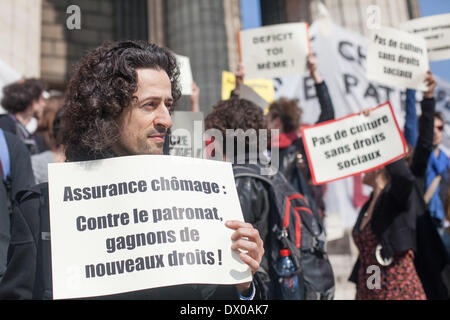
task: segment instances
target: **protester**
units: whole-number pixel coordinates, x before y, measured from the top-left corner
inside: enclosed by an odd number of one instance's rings
[[[165,134],[172,123],[171,115],[173,103],[181,96],[178,83],[179,72],[175,57],[169,51],[154,44],[136,41],[124,41],[104,45],[88,53],[78,66],[73,75],[68,86],[61,125],[61,135],[67,161],[83,161],[130,155],[153,154],[162,154]],[[19,299],[36,299],[51,298],[51,265],[49,240],[35,242],[36,238],[41,239],[39,225],[48,222],[48,184],[42,184],[29,191],[23,193],[13,216],[13,227],[8,267],[0,287],[0,298]],[[107,296],[102,298],[135,299],[246,299],[259,298],[262,294],[254,277],[254,281],[231,286],[217,285],[201,285],[191,284],[157,288]],[[239,253],[240,259],[250,267],[254,274],[258,268],[263,254],[263,242],[251,224],[238,221],[229,221],[225,225],[234,230],[231,248]]]
[[[14,135],[0,129],[0,177],[2,180],[0,183],[0,283],[6,270],[7,258],[7,252],[10,239],[10,229],[11,223],[10,221],[15,197],[18,192],[23,189],[34,185],[34,181],[29,152],[26,147],[20,139]]]
[[[214,129],[219,131],[222,138],[222,146],[216,140],[214,144],[214,149],[212,153],[216,159],[220,159],[234,163],[232,164],[248,165],[250,162],[255,163],[260,163],[260,157],[264,157],[264,153],[267,147],[267,143],[261,145],[259,133],[255,135],[256,140],[248,139],[244,141],[245,145],[244,152],[240,153],[237,145],[238,143],[237,137],[227,137],[226,129],[231,129],[233,130],[242,129],[244,133],[254,129],[256,133],[265,128],[264,117],[262,109],[250,101],[233,97],[231,99],[220,101],[214,106],[212,111],[205,117],[205,130],[209,130]],[[269,248],[266,247],[268,234],[269,223],[270,201],[268,192],[261,180],[248,177],[235,179],[237,191],[245,221],[252,224],[258,231],[265,244],[265,250],[266,254],[270,254]],[[261,262],[258,272],[260,277],[265,283],[269,282],[268,273],[269,266],[265,256]],[[227,159],[226,149],[228,143],[233,143],[233,159]],[[268,286],[265,291],[269,291]]]
[[[445,123],[441,112],[435,112],[434,119],[433,151],[429,159],[427,170],[426,184],[427,188],[426,194],[431,215],[438,231],[442,234],[445,215],[443,204],[443,200],[440,196],[441,183],[445,185],[443,187],[447,188],[449,180],[448,171],[450,167],[450,163],[447,155],[439,147],[442,141]],[[430,187],[434,187],[434,192],[428,191]],[[436,183],[437,180],[440,183]]]
[[[351,280],[357,284],[356,300],[379,299],[385,300],[404,299],[422,300],[426,298],[422,285],[414,266],[414,231],[412,221],[415,221],[415,211],[408,206],[410,196],[413,192],[414,179],[403,158],[382,168],[376,169],[366,174],[363,178],[363,182],[373,188],[371,197],[362,208],[353,230],[353,239],[359,250],[359,257],[352,273]],[[373,274],[366,271],[372,266],[377,267],[377,276],[372,282],[373,288],[369,284],[369,277]]]
[[[31,78],[21,80],[4,87],[3,90],[3,97],[1,103],[3,107],[9,114],[4,115],[0,115],[0,128],[16,135],[26,144],[31,154],[36,154],[42,152],[42,140],[34,134],[37,127],[37,120],[41,117],[45,103],[44,95],[45,89],[45,83],[39,79]]]
[[[265,253],[257,273],[264,284],[269,299],[292,299],[296,300],[307,299],[331,299],[334,295],[334,279],[331,266],[327,260],[322,257],[326,256],[325,243],[325,235],[318,224],[319,217],[314,218],[304,197],[291,187],[289,183],[278,169],[271,167],[274,163],[269,164],[267,149],[271,134],[267,130],[262,108],[249,100],[233,97],[227,100],[219,101],[205,119],[205,128],[214,140],[207,147],[212,148],[211,153],[217,161],[221,159],[232,163],[235,176],[235,183],[245,221],[253,224],[258,231],[264,242]],[[280,286],[280,275],[275,271],[276,263],[281,256],[279,249],[290,249],[292,261],[299,258],[297,267],[301,270],[301,275],[298,280],[298,295],[288,297],[282,294]],[[307,221],[294,220],[294,215],[299,218],[301,209],[307,211],[308,219],[308,224],[313,220],[313,236],[304,225]],[[295,208],[296,212],[292,212],[291,229],[284,224],[289,220],[290,207]],[[289,245],[287,239],[289,232],[298,242]],[[300,242],[298,235],[299,228],[303,231]],[[280,221],[284,223],[282,227]]]
[[[349,279],[357,284],[357,299],[447,299],[448,295],[445,283],[446,274],[444,270],[449,263],[438,235],[432,225],[431,219],[423,199],[423,182],[428,159],[432,149],[433,116],[435,104],[433,93],[436,83],[430,72],[425,79],[427,90],[421,103],[422,115],[417,126],[419,130],[415,135],[415,147],[408,167],[405,160],[399,160],[383,168],[373,170],[364,176],[363,182],[373,188],[371,197],[362,208],[353,230],[353,236],[360,253],[359,258]],[[381,273],[372,287],[368,285],[368,278],[373,274],[366,271],[372,266],[378,267]],[[369,114],[368,110],[362,113]]]
[[[65,157],[63,147],[61,143],[60,130],[60,125],[62,113],[62,109],[49,108],[44,111],[42,119],[42,126],[40,127],[46,129],[43,135],[47,145],[49,146],[49,150],[31,156],[32,166],[35,179],[37,184],[48,181],[48,164],[56,162],[65,162]]]
[[[279,169],[286,177],[291,184],[301,193],[306,196],[312,205],[312,209],[318,212],[323,220],[325,209],[325,205],[322,198],[324,190],[321,186],[315,186],[312,184],[310,171],[307,163],[304,145],[299,133],[301,122],[301,109],[296,100],[281,98],[270,104],[266,117],[268,129],[276,129],[280,130],[280,136],[272,138],[273,143],[277,144],[280,149],[279,162],[280,164]],[[317,123],[334,119],[334,108],[325,82],[321,77],[317,69],[317,60],[311,52],[307,59],[307,64],[310,74],[314,81],[317,95],[321,108],[321,112]]]
[[[441,181],[441,175],[437,175],[430,184],[429,179],[430,159],[433,155],[437,138],[436,127],[434,90],[437,83],[430,71],[429,71],[425,80],[428,89],[423,94],[423,98],[421,102],[421,115],[418,122],[415,110],[415,97],[410,90],[406,102],[406,110],[405,137],[413,147],[409,153],[409,165],[412,173],[415,177],[415,190],[418,198],[424,198],[415,205],[417,217],[415,223],[416,227],[417,249],[415,253],[415,265],[428,299],[450,299],[450,271],[449,238],[444,228],[436,228],[436,220],[433,216],[429,203],[433,196],[438,197],[437,189]],[[447,192],[446,188],[440,188],[441,192]],[[448,195],[444,195],[444,202]],[[443,216],[445,210],[443,205]]]

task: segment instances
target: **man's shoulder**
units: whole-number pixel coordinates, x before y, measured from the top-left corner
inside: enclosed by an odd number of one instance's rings
[[[23,144],[19,137],[18,137],[13,133],[5,129],[0,126],[0,129],[2,129],[4,133],[5,137],[7,143],[9,148],[12,148],[16,146],[17,145]],[[25,145],[24,146],[25,148]]]
[[[0,128],[4,130],[5,132],[9,132],[14,135],[15,133],[16,128],[14,120],[7,114],[0,114]]]

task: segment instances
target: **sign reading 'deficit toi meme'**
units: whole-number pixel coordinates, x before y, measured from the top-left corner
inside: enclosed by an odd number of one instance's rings
[[[224,226],[227,220],[243,220],[242,214],[230,163],[176,156],[143,155],[82,162],[49,164],[49,192],[53,294],[55,299],[77,298],[107,295],[172,285],[194,283],[235,284],[252,280],[250,269],[231,248],[233,230]]]
[[[429,65],[426,42],[424,38],[404,31],[385,27],[373,30],[370,34],[367,55],[367,78],[381,83],[393,85],[402,88],[416,89],[425,92],[427,88],[424,80],[429,69]]]
[[[304,23],[287,23],[245,30],[238,33],[238,37],[240,48],[240,54],[243,65],[245,69],[245,75],[247,79],[256,78],[272,78],[291,75],[303,74],[306,69],[306,60],[309,50],[308,24]]]
[[[314,184],[322,184],[373,170],[402,158],[407,152],[406,144],[397,122],[390,103],[388,102],[372,109],[370,115],[354,114],[339,119],[321,123],[313,126],[301,128],[302,136]]]

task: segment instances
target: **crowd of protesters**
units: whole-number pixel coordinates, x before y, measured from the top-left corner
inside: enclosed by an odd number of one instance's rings
[[[169,51],[156,45],[135,41],[124,41],[104,45],[89,52],[74,72],[64,95],[48,92],[43,81],[36,79],[24,79],[4,87],[1,104],[8,113],[0,116],[0,132],[5,135],[10,163],[1,158],[3,182],[0,186],[0,238],[0,299],[52,299],[50,240],[43,241],[40,237],[43,225],[48,225],[48,163],[95,160],[129,155],[162,154],[172,124],[171,115],[181,94],[178,82],[179,72],[175,58]],[[435,109],[434,90],[436,82],[430,72],[426,79],[427,88],[421,102],[421,117],[417,118],[414,91],[407,91],[405,135],[410,151],[407,157],[366,173],[362,181],[373,189],[371,196],[362,207],[353,231],[353,237],[360,254],[349,279],[357,284],[356,299],[446,299],[450,298],[449,245],[449,159],[440,148],[445,120]],[[236,88],[229,99],[219,101],[205,118],[205,129],[218,129],[226,142],[227,129],[257,130],[278,129],[280,135],[271,136],[263,150],[257,150],[258,157],[269,156],[269,148],[279,148],[279,171],[296,191],[306,198],[312,212],[323,220],[326,210],[323,198],[323,187],[313,185],[300,132],[302,110],[297,100],[280,98],[270,104],[266,116],[261,108],[248,100],[239,98],[238,93],[245,76],[241,65],[236,73]],[[226,226],[234,230],[232,250],[241,250],[239,258],[251,268],[254,280],[234,286],[206,285],[182,285],[144,290],[103,297],[114,299],[263,299],[272,296],[264,284],[267,255],[271,253],[266,241],[271,228],[269,216],[272,200],[266,185],[257,179],[237,177],[236,186],[245,221],[232,221]],[[316,58],[310,53],[306,61],[319,100],[321,112],[317,123],[335,119],[334,106],[325,81],[318,72]],[[380,270],[380,283],[374,289],[367,286],[370,275],[366,269],[376,265]],[[201,90],[194,84],[191,99],[192,111],[199,111],[198,98]],[[226,161],[237,163],[236,159],[226,159],[225,144],[214,149]]]

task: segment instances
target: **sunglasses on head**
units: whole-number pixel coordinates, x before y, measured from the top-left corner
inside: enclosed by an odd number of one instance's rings
[[[444,130],[444,126],[442,124],[441,126],[436,126],[435,129],[436,127],[439,131],[443,131]]]

